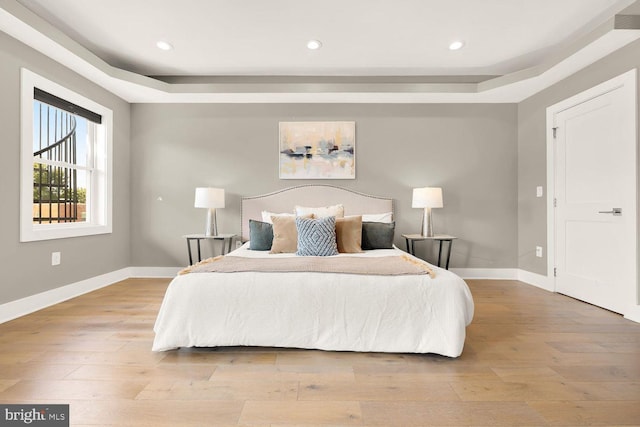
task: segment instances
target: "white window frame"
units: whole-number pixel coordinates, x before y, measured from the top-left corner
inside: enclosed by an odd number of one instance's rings
[[[81,95],[26,69],[21,68],[21,129],[20,242],[26,242],[112,233],[112,157],[113,111]],[[87,192],[87,222],[46,224],[33,224],[33,124],[34,116],[33,111],[34,91],[36,87],[60,98],[101,115],[102,119],[101,130],[97,139],[95,158],[96,169],[92,177],[91,187]]]

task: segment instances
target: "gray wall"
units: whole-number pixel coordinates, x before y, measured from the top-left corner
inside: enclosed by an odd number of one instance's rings
[[[547,274],[546,252],[549,242],[547,242],[546,197],[536,198],[536,186],[541,185],[546,189],[546,109],[554,104],[599,84],[634,68],[640,67],[640,41],[637,41],[617,51],[579,72],[518,104],[518,268],[543,275]],[[544,247],[546,255],[542,258],[535,258],[535,249],[537,245]]]
[[[279,181],[277,174],[277,144],[278,122],[290,120],[355,120],[357,129],[357,179],[350,181],[318,181],[347,187],[366,193],[392,196],[396,201],[397,227],[396,244],[404,246],[399,234],[419,231],[421,211],[410,207],[411,189],[418,186],[443,186],[445,207],[434,211],[436,231],[457,235],[452,261],[452,267],[517,268],[546,275],[546,257],[535,258],[535,246],[543,246],[546,254],[546,198],[535,198],[535,186],[546,186],[546,156],[545,125],[547,107],[640,65],[640,40],[516,105],[396,105],[392,104],[214,105],[137,104],[131,105],[12,38],[0,32],[0,121],[2,152],[0,159],[0,267],[4,272],[0,287],[0,304],[129,266],[177,266],[186,264],[186,249],[181,234],[203,231],[205,212],[193,207],[194,187],[207,185],[224,187],[227,191],[227,207],[219,212],[220,231],[239,232],[239,198],[310,181]],[[19,244],[19,69],[24,66],[114,110],[114,230],[112,234]],[[434,260],[434,247],[421,243],[417,254]],[[62,251],[62,265],[50,266],[51,251]]]
[[[12,38],[0,31],[0,130],[1,134],[0,181],[0,268],[2,275],[0,282],[0,304],[42,292],[129,266],[130,262],[129,226],[130,222],[129,189],[129,148],[130,108],[129,104]],[[114,114],[114,148],[113,233],[106,235],[23,243],[19,241],[20,101],[20,67],[25,67],[91,99],[113,110]],[[61,251],[62,262],[60,266],[51,267],[51,255],[53,251]]]
[[[193,207],[195,186],[223,187],[227,193],[226,208],[218,211],[219,232],[240,232],[240,198],[244,195],[256,195],[310,181],[278,180],[278,121],[355,120],[357,141],[356,180],[315,181],[347,187],[364,193],[394,197],[396,210],[396,244],[405,246],[399,234],[419,232],[422,211],[411,207],[412,187],[441,186],[444,192],[444,209],[434,209],[435,231],[460,236],[453,246],[452,267],[516,268],[517,238],[517,113],[515,104],[462,105],[458,104],[418,105],[284,104],[220,105],[214,104],[136,104],[132,106],[131,128],[132,266],[178,266],[187,264],[186,245],[181,235],[203,232],[206,211]],[[418,254],[433,258],[433,246],[425,242],[418,248]],[[218,246],[208,249],[219,251]]]

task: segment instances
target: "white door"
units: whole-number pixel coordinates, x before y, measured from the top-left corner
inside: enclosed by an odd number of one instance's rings
[[[555,169],[555,243],[556,291],[619,313],[625,313],[630,305],[636,303],[636,160],[635,105],[629,104],[629,95],[635,100],[635,93],[630,95],[628,86],[614,86],[595,96],[554,113],[555,141],[554,157]]]

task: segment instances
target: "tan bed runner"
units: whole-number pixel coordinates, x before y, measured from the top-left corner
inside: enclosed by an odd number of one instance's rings
[[[400,256],[366,257],[321,257],[305,256],[286,258],[249,258],[233,256],[220,256],[208,259],[182,270],[179,274],[211,272],[227,273],[236,272],[311,272],[393,276],[400,275],[423,275],[428,274],[431,278],[435,278],[435,274],[428,264],[409,256]]]

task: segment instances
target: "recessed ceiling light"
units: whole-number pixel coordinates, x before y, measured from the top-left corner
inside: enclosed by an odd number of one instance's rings
[[[309,40],[307,44],[307,48],[311,50],[315,50],[319,49],[322,45],[322,44],[320,41],[316,40]]]
[[[457,50],[461,49],[464,45],[464,42],[462,41],[454,41],[449,45],[449,49],[452,50]]]
[[[173,49],[173,47],[169,42],[160,40],[156,44],[156,45],[159,49],[163,50],[168,51]]]

